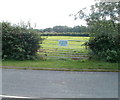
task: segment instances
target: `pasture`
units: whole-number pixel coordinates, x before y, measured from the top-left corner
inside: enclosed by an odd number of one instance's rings
[[[82,58],[86,56],[87,56],[88,51],[87,50],[85,46],[84,45],[85,42],[88,41],[89,37],[81,37],[65,36],[43,36],[41,37],[45,39],[44,40],[42,44],[41,43],[42,48],[38,51],[38,54],[42,55],[43,57],[56,58],[54,59],[59,58],[73,58],[74,55],[74,58],[78,58],[76,59]],[[68,44],[66,45],[68,46],[60,46],[59,44],[59,40],[66,40]]]

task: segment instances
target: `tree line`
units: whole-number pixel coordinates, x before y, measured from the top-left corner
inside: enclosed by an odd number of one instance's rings
[[[61,33],[72,32],[79,33],[88,32],[89,30],[90,29],[86,26],[81,26],[83,25],[79,26],[75,26],[72,28],[73,27],[63,26],[58,25],[60,26],[55,26],[52,28],[38,29],[39,32],[46,33],[48,32],[51,33],[49,32],[54,33]]]

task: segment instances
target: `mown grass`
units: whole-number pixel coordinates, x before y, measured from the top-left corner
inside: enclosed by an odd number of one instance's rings
[[[66,59],[60,60],[56,60],[56,61],[52,59],[48,59],[50,60],[42,61],[38,60],[34,61],[29,60],[25,61],[16,61],[12,60],[4,61],[2,63],[3,66],[9,66],[24,67],[32,67],[47,68],[60,68],[75,69],[111,69],[115,70],[113,69],[118,69],[118,64],[116,63],[110,63],[101,61],[89,60],[78,60],[80,61],[74,60],[64,60]]]

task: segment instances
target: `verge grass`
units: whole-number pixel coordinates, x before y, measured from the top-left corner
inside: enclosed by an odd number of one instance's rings
[[[60,68],[75,69],[106,69],[117,70],[118,68],[118,64],[116,63],[110,63],[101,61],[89,60],[80,60],[82,61],[74,60],[64,60],[66,59],[60,60],[56,60],[56,61],[52,59],[48,59],[50,60],[42,61],[37,60],[35,61],[28,60],[26,61],[16,61],[12,60],[4,61],[2,63],[3,66],[8,66],[23,67],[32,67],[47,68]]]

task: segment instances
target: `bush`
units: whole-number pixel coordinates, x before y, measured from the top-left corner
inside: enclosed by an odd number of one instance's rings
[[[9,59],[22,60],[26,60],[35,59],[37,51],[40,47],[39,43],[41,43],[39,42],[43,40],[36,34],[36,33],[32,28],[28,28],[19,26],[13,26],[9,23],[5,22],[2,22],[2,47],[3,45],[2,50],[2,59]]]
[[[116,62],[120,61],[120,57],[119,59],[120,53],[120,32],[119,34],[120,30],[119,32],[120,28],[120,24],[118,23],[113,22],[115,21],[109,20],[100,20],[102,21],[98,21],[94,22],[94,25],[92,26],[92,30],[94,33],[92,37],[90,39],[86,44],[88,46],[90,50],[90,54],[92,58],[99,59],[100,61],[100,59],[111,62]]]
[[[94,54],[94,57],[100,59],[104,59],[106,61],[112,62],[116,62],[120,61],[119,56],[120,58],[120,34],[114,35],[114,38],[112,35],[108,34],[102,34],[100,35],[99,35],[93,38],[93,37],[91,38],[87,44],[92,52],[92,57]]]

